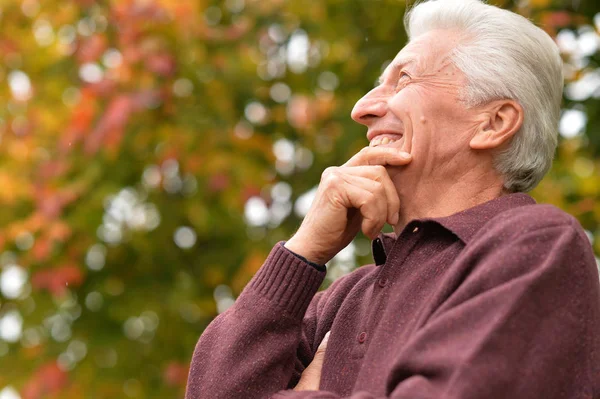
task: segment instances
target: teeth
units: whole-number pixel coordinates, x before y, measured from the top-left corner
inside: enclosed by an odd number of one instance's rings
[[[380,138],[382,137],[376,137],[370,142],[369,146],[372,147],[377,147],[375,146],[390,144],[396,142],[397,140],[392,138],[386,137]]]

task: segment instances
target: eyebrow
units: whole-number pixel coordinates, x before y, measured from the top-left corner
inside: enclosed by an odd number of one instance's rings
[[[391,64],[392,65],[391,70],[391,74],[395,74],[400,71],[403,67],[409,64],[415,63],[417,62],[416,58],[412,57],[408,57],[410,58],[405,58]],[[379,85],[383,83],[384,78],[384,74],[382,74],[378,79],[377,81]]]

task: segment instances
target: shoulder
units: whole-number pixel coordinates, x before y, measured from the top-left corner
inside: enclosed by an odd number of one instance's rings
[[[574,217],[552,205],[544,204],[533,204],[507,210],[496,215],[485,224],[468,247],[469,251],[478,258],[482,256],[500,261],[507,267],[525,268],[527,270],[534,268],[544,269],[563,268],[568,265],[571,272],[578,271],[588,275],[598,275],[596,262],[590,242],[581,225]],[[507,264],[512,263],[513,267]]]
[[[534,236],[544,237],[548,239],[570,236],[572,240],[579,242],[583,245],[589,246],[589,241],[583,229],[578,221],[572,216],[555,206],[547,204],[533,204],[510,209],[496,215],[483,225],[478,235],[479,238],[489,239],[494,238],[498,239],[511,240]]]
[[[575,218],[562,210],[552,205],[546,204],[532,204],[510,209],[500,213],[493,218],[484,226],[488,229],[499,229],[506,228],[511,226],[515,229],[530,231],[540,230],[548,228],[557,228],[581,230],[579,223]]]

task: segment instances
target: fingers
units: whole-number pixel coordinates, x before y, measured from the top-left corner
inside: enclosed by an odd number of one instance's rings
[[[377,226],[380,230],[386,221],[393,226],[397,224],[399,217],[400,202],[396,188],[389,176],[385,167],[381,166],[357,166],[355,167],[334,167],[328,168],[324,174],[325,186],[325,191],[331,194],[339,190],[344,190],[346,186],[342,185],[341,182],[345,182],[360,188],[372,194],[373,195],[367,195],[361,200],[372,201],[376,204],[372,206],[367,206],[370,204],[361,203],[366,213],[375,210],[380,213],[377,215],[368,215],[373,226]],[[344,203],[343,206],[348,207],[350,203]],[[356,202],[362,199],[355,199]]]
[[[330,332],[327,332],[325,335],[318,348],[315,355],[315,359],[320,356],[324,356],[327,347],[327,343],[329,338]]]
[[[328,331],[318,348],[312,361],[303,372],[299,381],[293,391],[319,390],[320,386],[320,382],[327,343],[329,337],[329,333]]]
[[[397,190],[388,173],[384,166],[358,166],[352,167],[344,168],[344,172],[349,175],[365,177],[374,181],[382,185],[387,203],[387,222],[393,226],[398,222],[399,216],[400,202]],[[377,189],[376,185],[373,189]]]
[[[368,189],[362,188],[373,181],[355,176],[347,175],[342,188],[337,193],[345,208],[357,208],[363,219],[361,223],[361,229],[365,235],[372,239],[376,237],[384,226],[387,215],[387,207],[385,203],[385,198],[379,197],[373,192]],[[358,181],[362,179],[362,184]]]
[[[411,162],[412,158],[410,154],[405,152],[399,152],[397,148],[377,146],[379,147],[365,147],[344,164],[343,166],[377,165],[387,166],[385,165],[396,166],[406,165]]]
[[[386,222],[393,226],[398,222],[399,213],[399,200],[398,195],[394,186],[390,179],[384,171],[385,177],[375,176],[383,180],[380,181],[354,174],[352,173],[357,171],[345,171],[342,177],[346,182],[368,191],[374,195],[374,199],[377,203],[377,210],[382,213],[378,215],[382,222],[381,228]]]

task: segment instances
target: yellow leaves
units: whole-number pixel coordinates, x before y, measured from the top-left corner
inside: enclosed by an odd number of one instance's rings
[[[15,239],[18,235],[25,231],[35,234],[39,231],[46,226],[47,220],[40,212],[34,212],[28,217],[22,220],[18,220],[9,225],[5,227],[6,238],[11,241]]]
[[[580,194],[584,197],[597,197],[600,193],[600,181],[597,179],[591,178],[581,179],[581,181],[579,184],[579,190]]]
[[[537,8],[544,8],[550,5],[551,4],[551,0],[529,0],[529,3],[532,7]]]
[[[7,205],[14,205],[17,201],[26,200],[32,195],[33,191],[31,182],[9,170],[3,169],[5,170],[0,170],[0,187],[3,187],[0,191],[0,204]]]
[[[224,273],[222,269],[222,265],[207,265],[203,271],[202,278],[202,282],[206,285],[210,287],[214,287],[219,285],[225,282],[225,277]]]
[[[11,159],[20,163],[25,163],[29,160],[31,152],[30,151],[30,145],[28,141],[22,140],[10,140],[7,144],[7,154]]]
[[[208,208],[201,202],[197,202],[190,205],[188,209],[187,216],[192,225],[199,235],[206,235],[210,233],[210,212]]]
[[[271,150],[273,143],[271,138],[261,134],[255,134],[250,137],[246,139],[241,139],[237,137],[232,135],[232,141],[236,146],[238,150],[237,154],[243,153],[247,153],[255,151],[263,156],[267,160],[271,162],[275,160],[275,158]]]
[[[243,263],[233,278],[231,282],[231,287],[234,293],[240,293],[243,288],[252,277],[258,270],[262,265],[266,258],[268,254],[258,250],[254,250],[247,255]]]

